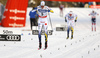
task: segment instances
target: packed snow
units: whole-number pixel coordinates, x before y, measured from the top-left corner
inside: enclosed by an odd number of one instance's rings
[[[100,58],[100,29],[100,9],[81,8],[66,8],[64,9],[64,13],[63,17],[60,17],[60,12],[59,8],[50,8],[55,11],[53,12],[55,13],[50,13],[50,16],[52,21],[53,27],[53,31],[54,29],[53,35],[49,35],[48,38],[48,48],[46,50],[42,50],[44,49],[45,38],[43,34],[42,37],[42,49],[40,50],[38,50],[38,43],[39,45],[38,35],[34,35],[30,34],[30,35],[28,34],[33,32],[31,31],[22,31],[20,32],[24,35],[22,35],[21,41],[18,42],[14,41],[0,41],[0,58]],[[74,13],[78,15],[77,23],[75,23],[74,30],[74,37],[71,41],[70,37],[69,39],[66,39],[67,35],[67,31],[56,31],[55,28],[56,30],[56,25],[58,24],[63,25],[67,25],[67,23],[65,23],[65,17],[64,19],[65,14],[67,14],[70,10],[74,12]],[[91,10],[95,10],[98,14],[99,12],[99,17],[98,15],[96,19],[97,23],[97,29],[96,33],[94,30],[92,33],[91,28],[91,18],[88,14],[91,12],[93,11]],[[6,28],[7,29],[14,29],[19,30],[26,29],[30,29],[30,26],[29,11],[32,9],[30,8],[27,9],[27,14],[26,27],[22,28]],[[5,28],[1,27],[0,27],[1,29],[5,29]],[[48,23],[49,21],[49,16],[48,18]],[[48,27],[50,27],[50,22],[49,25]],[[71,36],[71,33],[70,34]]]

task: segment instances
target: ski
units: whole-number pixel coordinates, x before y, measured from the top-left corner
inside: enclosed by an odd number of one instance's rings
[[[38,48],[39,51],[41,48]]]
[[[48,49],[46,48],[42,49],[44,50]]]

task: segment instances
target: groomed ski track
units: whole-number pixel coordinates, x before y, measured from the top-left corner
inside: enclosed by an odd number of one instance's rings
[[[44,45],[45,39],[44,35],[42,35],[42,49],[40,50],[38,50],[38,36],[36,35],[29,35],[27,34],[32,32],[30,31],[22,31],[23,35],[22,34],[22,38],[20,42],[13,42],[9,41],[11,42],[0,41],[0,58],[100,58],[100,29],[100,9],[95,9],[94,10],[99,13],[99,17],[98,15],[96,19],[97,21],[97,29],[96,33],[94,30],[92,33],[91,28],[91,17],[87,15],[93,10],[93,9],[85,8],[68,8],[64,9],[64,15],[68,13],[71,10],[78,15],[78,20],[74,28],[74,37],[71,41],[70,37],[69,39],[66,39],[67,35],[66,36],[67,32],[65,31],[55,31],[56,25],[57,24],[66,25],[64,16],[62,17],[59,16],[59,8],[52,8],[54,11],[55,12],[50,14],[52,20],[54,32],[53,31],[53,35],[48,36],[48,48],[46,50],[42,50],[44,49]],[[15,30],[30,29],[30,25],[29,18],[28,14],[31,9],[31,8],[26,9],[28,10],[27,14],[26,27],[24,28],[16,28],[17,29]],[[15,28],[7,28],[10,29],[15,29]],[[3,29],[1,26],[0,28]],[[49,26],[50,28],[50,23]]]

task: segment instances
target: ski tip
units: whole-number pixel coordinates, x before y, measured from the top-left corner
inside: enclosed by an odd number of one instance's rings
[[[40,48],[37,49],[40,50]]]
[[[65,38],[68,39],[69,39],[69,37]]]
[[[71,39],[73,39],[72,37]]]
[[[65,38],[68,39],[70,38]]]
[[[42,49],[44,50],[48,49],[46,48]]]
[[[73,38],[74,37],[71,37],[71,41]]]

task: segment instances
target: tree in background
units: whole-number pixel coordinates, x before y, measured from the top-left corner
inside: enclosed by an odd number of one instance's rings
[[[28,6],[31,7],[38,7],[36,6],[40,5],[40,1],[42,0],[29,0]]]
[[[4,5],[6,5],[7,0],[0,0],[0,4],[1,3]]]

